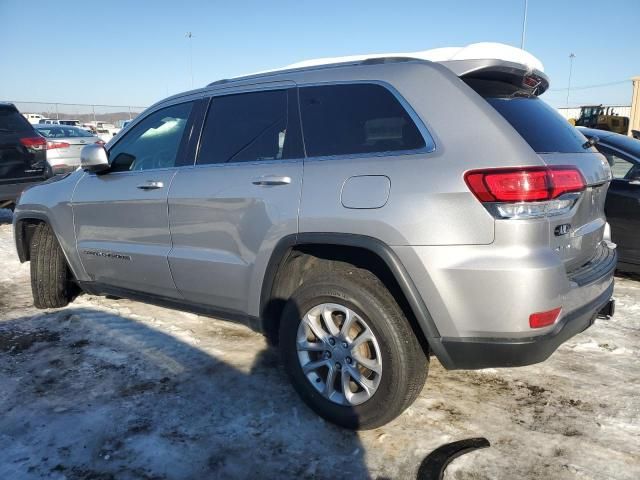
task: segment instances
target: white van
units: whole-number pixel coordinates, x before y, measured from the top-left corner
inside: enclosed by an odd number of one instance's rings
[[[39,114],[28,113],[24,113],[23,115],[27,120],[30,124],[36,124],[40,123],[40,120],[46,118]]]

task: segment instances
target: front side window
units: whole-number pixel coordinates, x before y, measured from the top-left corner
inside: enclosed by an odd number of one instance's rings
[[[212,99],[203,129],[197,164],[208,164],[263,161],[288,159],[301,157],[295,122],[289,119],[288,90],[276,90],[245,93],[216,97]]]
[[[112,171],[133,171],[175,167],[178,152],[192,107],[192,102],[188,102],[161,109],[149,115],[124,135],[124,137],[110,149],[109,154]]]
[[[346,84],[300,87],[300,103],[305,144],[308,157],[414,150],[425,147],[425,141],[411,117],[392,93],[381,85],[369,84]]]

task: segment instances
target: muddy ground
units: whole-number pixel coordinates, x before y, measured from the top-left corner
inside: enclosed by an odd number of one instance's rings
[[[447,469],[446,479],[640,479],[640,280],[619,277],[615,290],[619,310],[612,321],[598,321],[594,327],[570,340],[544,364],[522,368],[448,373],[434,359],[426,387],[414,405],[395,421],[374,431],[355,433],[332,426],[316,416],[300,402],[278,365],[277,353],[268,348],[264,338],[244,327],[209,318],[124,300],[82,296],[63,310],[41,311],[32,308],[28,264],[19,264],[13,247],[9,214],[0,215],[0,475],[0,479],[78,479],[335,478],[414,479],[423,457],[442,444],[471,437],[486,437],[492,446],[457,458]]]

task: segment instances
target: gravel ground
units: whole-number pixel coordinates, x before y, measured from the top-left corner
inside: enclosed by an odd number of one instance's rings
[[[442,444],[471,437],[487,437],[492,447],[461,456],[448,467],[445,479],[640,479],[640,371],[638,367],[640,331],[640,280],[617,278],[618,311],[613,320],[603,321],[566,343],[545,363],[524,368],[447,373],[434,359],[426,387],[414,405],[393,422],[378,430],[356,433],[342,430],[319,419],[300,402],[278,365],[277,353],[268,348],[264,338],[244,327],[208,318],[124,300],[82,296],[65,309],[42,312],[32,308],[28,264],[19,265],[13,245],[9,212],[0,213],[0,473],[0,479],[98,479],[311,478],[415,478],[423,457]]]

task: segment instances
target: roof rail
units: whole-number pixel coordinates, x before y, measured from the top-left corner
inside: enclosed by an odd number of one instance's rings
[[[223,79],[212,82],[206,85],[209,87],[232,82],[278,74],[303,71],[309,71],[347,66],[366,65],[388,64],[408,62],[424,62],[425,60],[410,57],[394,56],[391,55],[386,57],[379,57],[339,62],[306,66],[296,66],[294,65],[280,69],[268,70],[245,75],[228,79]]]
[[[228,79],[221,79],[219,80],[218,80],[208,84],[207,87],[213,86],[221,84],[229,83],[232,80]]]

